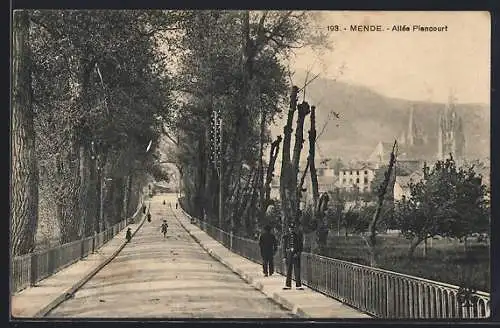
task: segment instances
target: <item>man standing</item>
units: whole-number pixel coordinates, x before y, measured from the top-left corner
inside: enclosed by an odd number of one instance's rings
[[[292,270],[294,271],[295,277],[296,288],[302,290],[300,271],[300,267],[301,253],[303,249],[303,237],[301,232],[297,229],[293,223],[290,223],[288,233],[285,234],[283,238],[283,245],[284,249],[285,261],[287,269],[286,276],[286,283],[284,289],[291,289],[292,275]]]
[[[273,257],[276,252],[277,248],[277,241],[275,236],[271,232],[271,228],[268,224],[264,228],[264,233],[260,236],[259,243],[262,258],[263,262],[263,272],[266,277],[271,276],[274,272],[274,268]]]

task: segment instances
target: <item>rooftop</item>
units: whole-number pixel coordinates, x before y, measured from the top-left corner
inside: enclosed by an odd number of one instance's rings
[[[345,171],[358,170],[369,169],[374,170],[375,168],[376,167],[372,164],[363,162],[360,162],[356,163],[352,163],[348,164],[341,168],[340,167],[340,171]]]

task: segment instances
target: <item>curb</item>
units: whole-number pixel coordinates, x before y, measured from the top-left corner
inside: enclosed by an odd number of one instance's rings
[[[102,269],[113,260],[128,243],[128,241],[124,241],[113,254],[106,259],[102,262],[95,268],[62,294],[53,300],[47,305],[37,312],[35,314],[33,317],[40,318],[45,316],[62,303],[73,296],[76,291],[77,291]],[[133,238],[135,235],[145,222],[146,218],[145,216],[132,234]]]
[[[200,240],[200,239],[193,234],[176,215],[174,211],[174,216],[186,232],[213,258],[231,270],[231,271],[240,276],[243,280],[262,293],[268,298],[285,308],[291,311],[293,315],[302,318],[310,318],[307,314],[303,309],[298,306],[293,304],[282,297],[277,293],[267,293],[264,289],[264,285],[260,282],[256,282],[253,277],[246,273],[242,270],[234,266],[225,260],[210,248],[206,247]],[[185,213],[186,216],[190,217],[189,215]]]

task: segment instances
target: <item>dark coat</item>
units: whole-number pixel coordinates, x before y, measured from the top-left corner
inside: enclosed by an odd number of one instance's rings
[[[270,232],[265,232],[260,236],[259,243],[261,254],[266,255],[271,255],[275,253],[277,249],[277,241],[275,236]]]
[[[284,235],[283,240],[283,245],[285,252],[289,252],[290,239],[294,237],[294,246],[295,246],[293,251],[292,254],[300,254],[303,250],[303,236],[301,232],[294,232],[292,233],[288,233]]]

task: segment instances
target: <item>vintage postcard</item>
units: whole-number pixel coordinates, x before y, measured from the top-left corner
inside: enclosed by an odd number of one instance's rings
[[[192,319],[309,318],[366,320],[381,319],[481,319],[490,317],[490,16],[488,12],[164,10],[95,10],[14,10],[12,24],[10,283],[10,319]]]

